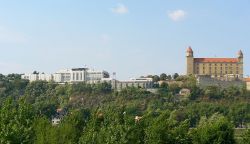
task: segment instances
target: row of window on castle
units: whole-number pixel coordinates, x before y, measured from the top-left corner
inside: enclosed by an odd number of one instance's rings
[[[196,73],[200,73],[201,70],[203,74],[212,74],[212,73],[217,74],[217,73],[224,74],[239,74],[239,68],[241,68],[236,62],[236,64],[231,63],[227,64],[228,63],[221,64],[213,63],[215,64],[210,63],[206,64],[196,63]],[[206,72],[207,70],[207,73]]]
[[[210,74],[208,75],[214,74],[221,74],[222,76],[223,72],[221,71],[218,73],[218,71],[212,72],[213,71],[209,71],[209,73],[207,73],[204,71],[203,70],[202,74]],[[230,72],[226,71],[225,72],[224,74],[235,74],[239,74],[239,71],[237,71],[234,73],[232,72],[234,71],[228,71]],[[200,74],[199,70],[197,70],[196,73],[199,74]]]
[[[236,63],[195,63],[195,65],[204,66],[222,66],[220,67],[225,66],[223,67],[228,66],[237,66],[240,64]]]

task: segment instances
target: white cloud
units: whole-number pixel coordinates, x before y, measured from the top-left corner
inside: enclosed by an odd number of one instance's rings
[[[174,21],[180,21],[184,19],[186,17],[187,13],[185,11],[181,10],[174,10],[176,11],[172,11],[168,13],[169,18],[173,20]]]
[[[128,13],[128,9],[125,5],[121,4],[118,4],[116,7],[112,8],[112,12],[119,14],[124,14]]]

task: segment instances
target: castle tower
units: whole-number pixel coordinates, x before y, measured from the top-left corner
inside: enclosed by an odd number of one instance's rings
[[[240,50],[238,53],[238,58],[239,62],[242,62],[243,64],[243,52]]]
[[[238,61],[238,65],[237,70],[238,68],[238,73],[240,74],[240,78],[243,78],[243,52],[240,50],[237,55]]]
[[[186,52],[187,67],[187,75],[194,74],[194,60],[193,51],[191,47],[189,46]]]

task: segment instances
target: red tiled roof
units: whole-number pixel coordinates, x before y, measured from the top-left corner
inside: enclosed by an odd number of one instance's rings
[[[208,62],[221,63],[225,63],[223,62],[230,63],[234,63],[238,62],[238,59],[236,58],[194,58],[194,62]]]
[[[187,52],[193,52],[192,48],[189,46],[187,50]]]
[[[250,82],[250,78],[245,78],[244,81],[249,82]]]

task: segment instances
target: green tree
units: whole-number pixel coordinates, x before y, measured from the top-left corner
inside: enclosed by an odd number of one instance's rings
[[[177,79],[179,76],[178,72],[177,74],[176,72],[173,76],[173,79]]]
[[[34,122],[34,125],[33,125],[35,133],[35,138],[34,142],[37,144],[47,144],[51,143],[52,144],[57,142],[56,137],[53,137],[56,135],[52,133],[53,128],[51,123],[48,119],[44,117],[39,117],[41,118],[36,118]]]
[[[161,73],[163,74],[160,74],[160,80],[166,81],[165,80],[167,79],[167,75],[165,73]]]
[[[250,119],[250,104],[246,103],[236,103],[232,105],[231,104],[229,112],[229,116],[234,123],[235,127],[239,127],[242,128],[246,127],[248,121],[249,123]]]
[[[174,94],[180,93],[179,92],[181,89],[177,83],[172,83],[174,84],[170,84],[169,87],[169,91],[173,93]]]
[[[167,80],[172,80],[172,76],[171,75],[167,75]]]
[[[233,98],[239,96],[240,96],[241,92],[240,93],[240,88],[239,87],[231,86],[223,90],[223,96],[227,98]]]
[[[152,121],[148,128],[146,128],[146,132],[145,143],[152,144],[186,144],[191,143],[191,137],[190,137],[188,132],[189,130],[189,124],[188,120],[182,121],[180,122],[176,121],[176,119],[173,111],[170,115],[168,114],[170,113],[166,112],[157,117],[158,118],[149,119]]]
[[[32,125],[34,117],[33,111],[31,106],[25,103],[26,102],[22,99],[16,103],[12,100],[11,99],[7,99],[4,103],[0,110],[0,143],[33,143],[33,129]]]
[[[221,95],[220,90],[218,86],[209,86],[205,88],[204,92],[205,96],[206,96],[211,99],[217,99],[221,98]]]
[[[221,115],[217,113],[216,113],[209,118],[207,118],[203,117],[200,121],[200,122],[197,128],[193,129],[192,133],[193,141],[194,144],[233,144],[235,143],[234,136],[234,131],[233,126],[228,120],[228,119]]]
[[[242,136],[242,140],[243,138],[242,143],[245,144],[249,144],[250,142],[250,130],[249,129],[247,130],[246,131]]]
[[[153,78],[153,82],[158,82],[160,79],[161,78],[157,75],[154,75]]]

